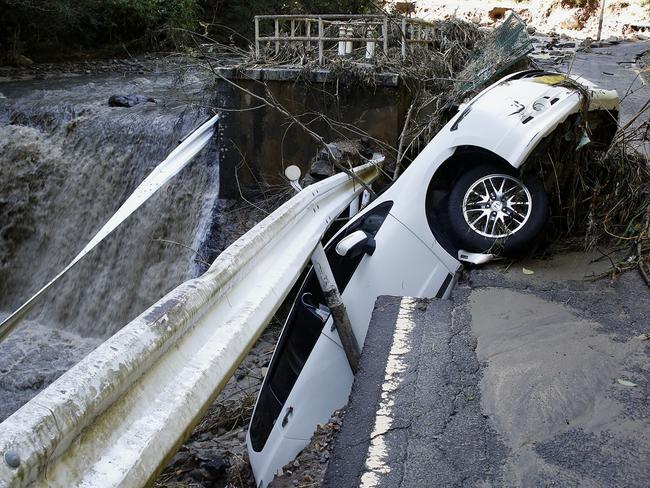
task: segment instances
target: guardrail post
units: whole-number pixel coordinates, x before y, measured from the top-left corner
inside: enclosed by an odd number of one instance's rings
[[[259,19],[256,15],[254,19],[255,31],[255,52],[256,60],[259,60],[260,56],[260,48],[259,33],[260,35],[259,26]]]
[[[376,43],[372,40],[368,40],[366,43],[366,56],[365,54],[366,59],[370,59],[374,58],[375,52],[375,45]],[[367,32],[367,37],[374,39],[376,36],[375,29],[374,27],[370,27]]]
[[[279,53],[280,45],[279,39],[280,35],[279,23],[279,19],[275,18],[275,39],[276,37],[275,46],[275,51],[276,57]]]
[[[322,65],[324,61],[324,23],[321,17],[318,19],[319,31],[318,37],[319,45],[319,64]]]
[[[346,52],[346,44],[345,40],[343,40],[347,35],[347,30],[344,26],[340,26],[338,36],[339,36],[338,47],[338,52],[339,56],[345,56]]]
[[[349,209],[349,214],[350,218],[354,216],[359,212],[360,202],[360,197],[356,197],[350,202]]]
[[[358,365],[360,354],[360,349],[353,331],[349,317],[336,283],[328,260],[321,243],[319,242],[311,257],[314,270],[324,295],[326,303],[330,309],[333,321],[337,329],[345,353],[354,375],[358,370]]]

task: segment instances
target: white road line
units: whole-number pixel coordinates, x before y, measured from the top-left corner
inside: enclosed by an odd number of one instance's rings
[[[383,435],[390,430],[393,420],[394,393],[403,380],[402,373],[406,370],[407,366],[403,358],[411,349],[408,337],[415,325],[412,319],[412,315],[415,307],[415,299],[405,296],[400,303],[400,309],[396,323],[393,339],[386,366],[380,402],[376,412],[375,421],[370,443],[366,457],[365,471],[361,477],[360,488],[370,488],[378,486],[381,476],[390,473],[390,467],[386,465],[387,449]]]

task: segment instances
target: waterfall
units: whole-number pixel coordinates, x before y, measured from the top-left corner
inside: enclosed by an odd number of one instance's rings
[[[7,98],[0,98],[0,315],[13,311],[68,263],[154,167],[176,146],[178,140],[200,124],[208,112],[200,107],[210,102],[209,86],[195,76],[180,82],[170,75],[147,79],[126,80],[109,78],[2,84],[0,90]],[[214,142],[79,264],[47,292],[12,338],[0,345],[0,405],[0,420],[90,351],[101,340],[108,337],[180,283],[206,269],[189,247],[202,253],[213,229],[214,213],[218,207],[219,169],[216,146]],[[145,93],[158,101],[129,108],[108,108],[107,99],[115,93]],[[64,356],[54,365],[46,361],[58,349]],[[30,372],[43,372],[38,378],[31,378]]]

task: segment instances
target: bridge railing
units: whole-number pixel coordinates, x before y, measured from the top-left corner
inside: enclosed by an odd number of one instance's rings
[[[339,174],[304,189],[226,249],[204,275],[183,283],[118,332],[35,397],[0,425],[0,487],[140,487],[152,482],[206,411],[255,342],[296,281],[328,226],[349,205],[353,208],[363,188],[346,174]],[[378,170],[373,162],[354,170],[367,184],[377,176]]]
[[[283,48],[291,48],[308,56],[317,55],[320,64],[324,64],[326,59],[336,56],[342,57],[356,55],[370,60],[380,52],[389,57],[390,48],[397,47],[402,58],[406,57],[413,45],[429,46],[433,47],[441,33],[436,23],[414,18],[380,15],[350,15],[324,14],[322,15],[259,15],[254,18],[255,28],[255,53],[258,60],[279,56]]]

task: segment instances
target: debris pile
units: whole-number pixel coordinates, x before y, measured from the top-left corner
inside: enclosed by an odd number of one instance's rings
[[[239,367],[218,398],[209,408],[206,414],[154,484],[155,488],[172,488],[189,487],[194,488],[226,486],[236,488],[254,488],[255,484],[247,457],[245,437],[257,394],[267,370],[276,341],[280,331],[280,322],[275,319]]]
[[[608,273],[613,280],[620,272],[638,267],[649,285],[650,241],[650,166],[648,160],[638,149],[640,144],[647,144],[650,139],[650,120],[633,127],[631,123],[616,132],[610,145],[590,141],[602,139],[602,133],[614,134],[616,127],[615,119],[608,127],[592,127],[582,114],[578,114],[560,125],[553,135],[540,144],[531,157],[528,167],[538,172],[550,197],[551,223],[547,240],[560,241],[565,247],[589,250],[602,246],[624,252],[624,259],[617,263],[612,261],[612,272]],[[649,101],[638,114],[645,112],[650,105]],[[566,150],[571,146],[576,150]]]

